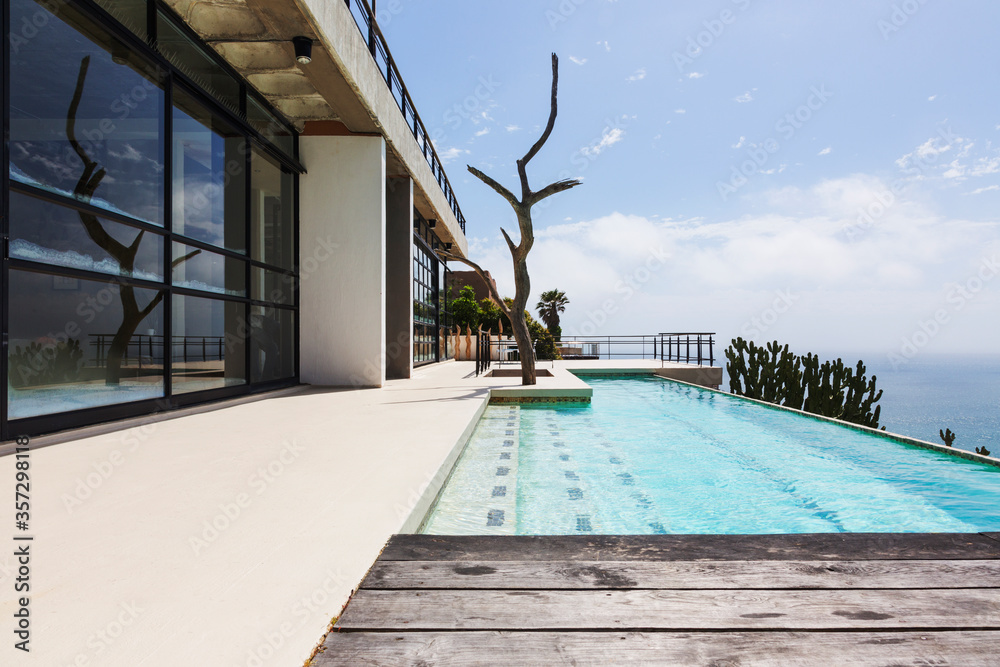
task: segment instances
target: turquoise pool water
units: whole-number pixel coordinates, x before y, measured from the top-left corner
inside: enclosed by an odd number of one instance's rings
[[[421,530],[433,534],[749,534],[839,532],[971,532],[1000,530],[1000,468],[897,443],[882,437],[657,378],[585,378],[594,389],[593,404],[489,405]]]

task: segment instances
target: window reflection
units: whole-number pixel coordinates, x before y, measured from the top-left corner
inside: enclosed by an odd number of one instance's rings
[[[172,231],[198,240],[239,252],[245,252],[246,139],[242,135],[187,94],[177,90],[174,95],[172,174],[173,192]]]
[[[163,292],[56,275],[11,270],[9,286],[10,299],[9,374],[8,410],[10,419],[27,417],[163,396]]]
[[[22,194],[12,192],[10,200],[10,257],[71,268],[156,281],[163,281],[163,241],[161,236]]]
[[[295,373],[294,360],[294,311],[271,307],[253,307],[251,315],[252,336],[251,359],[252,382],[265,382],[293,377]]]
[[[178,243],[173,243],[172,278],[174,285],[200,290],[236,296],[246,296],[246,267],[243,261]]]
[[[252,156],[251,201],[251,232],[253,236],[253,259],[287,269],[292,269],[294,262],[294,208],[293,175],[287,170],[283,169],[267,155],[254,148]]]
[[[30,0],[11,0],[11,26],[31,25],[38,33],[30,39],[13,30],[10,37],[10,179],[38,187],[155,224],[163,224],[163,92],[156,82],[159,77],[125,45],[107,34],[67,3],[45,3],[49,10]]]
[[[174,295],[172,313],[172,392],[177,394],[246,384],[245,346],[249,328],[246,319],[246,308],[244,303],[179,295]]]

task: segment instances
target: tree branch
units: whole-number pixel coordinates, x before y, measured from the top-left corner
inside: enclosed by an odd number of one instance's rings
[[[547,140],[553,129],[557,114],[558,65],[558,56],[552,52],[552,80],[550,106],[550,115],[545,129],[542,135],[525,155],[517,163],[522,189],[522,200],[526,201],[531,193],[528,183],[526,172],[526,166],[539,151]]]
[[[86,76],[89,66],[90,56],[87,56],[82,59],[75,89],[67,115],[66,126],[66,133],[70,143],[76,153],[80,158],[88,169],[83,176],[89,177],[89,170],[94,169],[91,165],[95,164],[83,149],[76,137],[75,129],[76,115],[82,96]]]
[[[568,190],[581,184],[581,181],[577,179],[566,179],[551,184],[536,193],[532,193],[529,205],[533,205],[546,198],[557,193]]]
[[[504,315],[510,319],[512,311],[506,305],[495,288],[492,279],[488,276],[487,272],[474,262],[463,257],[440,249],[437,254],[449,261],[457,261],[466,265],[473,269],[483,280],[487,287],[493,300],[497,303]]]
[[[518,250],[517,246],[513,242],[506,231],[502,228],[500,230],[504,237],[512,254],[512,256],[516,257]]]
[[[511,192],[498,182],[481,171],[467,164],[468,171],[478,178],[507,200],[510,204],[516,208],[521,203]]]

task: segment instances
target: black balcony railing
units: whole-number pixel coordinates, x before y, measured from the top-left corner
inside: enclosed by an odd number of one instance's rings
[[[224,359],[226,349],[224,337],[216,336],[171,336],[172,360],[178,362],[212,361]],[[141,369],[145,366],[159,366],[163,364],[164,354],[164,336],[160,334],[135,334],[131,338],[123,354],[123,363],[128,366],[134,364]],[[106,365],[114,334],[90,334],[90,345],[94,350],[94,364],[100,368]]]
[[[378,68],[426,160],[464,234],[466,229],[465,219],[437,152],[408,92],[384,38],[366,0],[344,0],[358,27]]]
[[[714,366],[714,333],[659,333],[661,334],[606,336],[564,336],[557,345],[564,359],[651,359],[669,362]],[[501,363],[516,360],[516,347],[512,340],[499,340],[494,336],[491,345],[491,356],[499,357]]]

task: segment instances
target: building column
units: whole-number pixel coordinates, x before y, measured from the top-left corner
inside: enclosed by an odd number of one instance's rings
[[[392,177],[387,180],[386,199],[386,343],[387,378],[392,379],[411,378],[413,363],[413,182],[410,177]]]
[[[386,283],[386,154],[384,139],[378,136],[302,136],[299,143],[301,160],[309,172],[300,177],[300,246],[299,259],[300,281],[300,378],[303,383],[334,386],[381,387],[386,379],[385,343]]]

